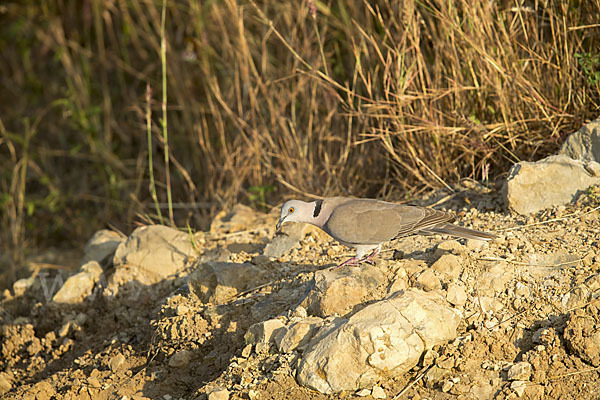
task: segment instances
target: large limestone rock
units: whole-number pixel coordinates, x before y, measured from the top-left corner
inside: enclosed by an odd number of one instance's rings
[[[600,184],[600,164],[594,161],[585,162],[572,159],[564,155],[555,155],[536,162],[521,162],[514,165],[510,170],[504,186],[505,203],[511,209],[520,214],[531,214],[547,208],[568,203],[576,199],[580,192],[584,191],[591,185]]]
[[[374,292],[377,287],[382,284],[387,282],[383,273],[379,268],[371,266],[361,266],[357,267],[347,267],[339,269],[332,269],[322,270],[315,272],[315,285],[309,294],[307,301],[307,308],[310,313],[317,316],[324,317],[336,314],[343,315],[351,311],[354,306],[361,304],[366,296]]]
[[[573,159],[585,161],[593,161],[600,162],[600,119],[597,119],[584,126],[578,131],[570,135],[561,147],[559,154],[563,154]]]
[[[184,269],[188,261],[196,255],[189,234],[161,225],[139,227],[126,240],[119,245],[114,256],[113,262],[116,268],[108,286],[114,287],[133,280],[145,285],[153,284],[165,279]]]
[[[460,318],[458,312],[450,307],[439,295],[415,289],[411,289],[402,292],[398,292],[386,299],[369,305],[346,320],[338,319],[320,329],[310,342],[300,363],[297,376],[299,383],[327,394],[343,391],[352,391],[371,386],[386,375],[391,374],[398,375],[406,372],[416,365],[422,353],[437,344],[455,338]]]
[[[115,252],[118,247],[125,239],[125,237],[119,233],[106,229],[98,231],[89,239],[84,248],[84,254],[82,264],[84,264],[90,261],[95,261],[101,264],[114,255]]]
[[[305,235],[310,225],[301,223],[290,223],[282,226],[281,231],[276,234],[274,238],[265,248],[263,254],[269,257],[276,258],[280,257],[299,245],[301,240]]]
[[[74,304],[80,303],[86,298],[91,295],[95,284],[98,282],[103,272],[103,270],[97,261],[91,261],[81,267],[80,272],[69,277],[53,297],[52,300],[57,303]]]

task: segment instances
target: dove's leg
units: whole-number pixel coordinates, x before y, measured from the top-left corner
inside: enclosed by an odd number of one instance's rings
[[[334,270],[336,270],[344,266],[349,265],[355,265],[359,264],[362,260],[356,257],[353,257],[343,262],[334,268]]]
[[[363,261],[368,263],[372,265],[374,264],[373,258],[377,255],[378,255],[381,249],[381,246],[378,246],[371,254],[361,260],[361,262]]]
[[[370,264],[374,264],[373,259],[380,251],[381,245],[374,246],[370,245],[363,246],[357,246],[357,255],[349,259],[338,265],[335,269],[338,269],[346,265],[356,265],[361,263],[366,262]],[[369,253],[367,252],[372,251]]]

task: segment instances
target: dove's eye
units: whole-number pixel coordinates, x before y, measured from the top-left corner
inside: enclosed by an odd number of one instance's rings
[[[290,207],[288,211],[289,213],[290,214],[294,212],[294,208],[292,207]]]

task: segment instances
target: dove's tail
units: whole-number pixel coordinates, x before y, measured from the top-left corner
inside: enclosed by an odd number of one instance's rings
[[[419,233],[424,234],[436,234],[447,235],[470,239],[483,240],[491,240],[496,238],[497,236],[493,234],[462,227],[449,223],[444,223],[419,231]]]

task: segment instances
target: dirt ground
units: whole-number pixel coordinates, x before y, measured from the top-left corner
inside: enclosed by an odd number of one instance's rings
[[[219,305],[203,303],[186,287],[186,277],[193,267],[193,262],[181,276],[133,291],[122,290],[112,298],[99,293],[79,305],[69,306],[47,302],[47,293],[58,274],[67,275],[68,271],[53,269],[37,271],[33,284],[20,293],[5,291],[0,307],[0,391],[3,399],[225,399],[227,388],[230,399],[328,399],[332,398],[465,399],[589,399],[600,398],[600,216],[598,191],[591,190],[571,206],[558,207],[527,218],[506,212],[498,193],[463,192],[449,198],[435,195],[422,202],[455,211],[461,225],[498,233],[499,239],[483,246],[460,242],[459,252],[464,264],[457,280],[467,291],[458,338],[427,351],[417,366],[406,374],[396,375],[393,371],[372,390],[325,395],[297,385],[295,377],[299,353],[279,353],[274,347],[258,349],[246,345],[244,335],[253,323],[279,316],[288,317],[296,308],[317,270],[332,267],[352,251],[312,228],[296,249],[273,261],[260,254],[275,233],[276,212],[265,217],[263,223],[235,234],[201,233],[198,258],[206,260],[225,252],[231,261],[259,264],[268,271],[268,284],[236,296],[231,302]],[[414,236],[389,245],[376,261],[380,269],[405,268],[408,286],[419,286],[419,273],[431,266],[440,255],[438,246],[449,238]],[[365,304],[385,295],[376,291],[360,301]]]

